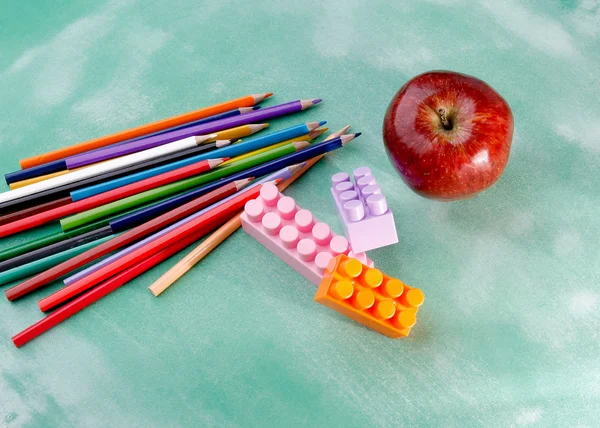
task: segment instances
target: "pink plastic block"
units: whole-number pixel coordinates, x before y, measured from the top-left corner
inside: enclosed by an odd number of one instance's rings
[[[331,192],[334,198],[339,216],[344,227],[345,233],[353,249],[358,252],[363,252],[397,243],[398,239],[392,212],[388,207],[386,200],[377,184],[368,167],[360,167],[353,172],[354,184],[347,173],[341,172],[333,175]]]
[[[282,195],[274,184],[267,184],[262,187],[259,198],[247,202],[241,218],[243,229],[251,236],[316,286],[320,284],[329,261],[341,253],[360,260],[364,264],[373,267],[373,262],[363,253],[354,254],[346,237],[334,234],[326,223],[318,222],[308,210],[299,208],[294,199],[290,197]]]

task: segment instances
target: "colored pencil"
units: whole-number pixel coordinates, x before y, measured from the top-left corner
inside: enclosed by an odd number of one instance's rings
[[[65,285],[69,285],[128,254],[144,246],[148,245],[153,241],[188,222],[208,212],[213,206],[206,208],[191,215],[170,226],[159,231],[98,262],[68,277],[63,280]],[[302,164],[287,167],[278,171],[261,180],[252,183],[252,187],[260,185],[265,182],[270,181],[274,181],[285,180],[291,177],[293,173],[302,167]],[[235,197],[235,195],[228,197],[230,198]],[[221,203],[226,202],[225,198]]]
[[[9,223],[32,216],[39,213],[54,209],[55,208],[66,205],[72,202],[71,198],[68,196],[61,198],[57,199],[41,204],[19,210],[14,211],[0,216],[0,225]]]
[[[52,178],[67,174],[72,171],[65,169],[60,171],[59,171],[42,175],[42,174],[37,176],[8,183],[9,187],[11,190],[23,187],[32,184]]]
[[[204,118],[240,107],[250,107],[271,96],[271,92],[266,94],[250,95],[221,103],[183,114],[143,125],[116,133],[63,148],[50,152],[44,154],[21,160],[21,167],[24,169],[50,162],[116,143],[175,126],[181,125],[188,122]]]
[[[151,285],[149,289],[154,296],[158,296],[174,283],[232,234],[241,226],[241,217],[242,211],[214,232],[193,250]],[[308,162],[292,176],[278,184],[280,191],[284,190],[322,158],[325,155],[320,155],[308,161]],[[349,125],[341,130],[333,133],[324,140],[329,141],[345,134],[350,127]],[[66,284],[68,278],[64,280]]]
[[[278,143],[259,149],[231,158],[224,162],[221,166],[225,167],[224,166],[255,155],[261,153],[263,153],[272,149],[280,147],[286,144],[286,143],[304,141],[312,142],[321,135],[326,132],[328,128],[320,128],[309,132],[310,133],[282,142]]]
[[[239,161],[222,168],[217,168],[207,173],[158,187],[109,203],[64,218],[60,221],[62,229],[66,231],[127,209],[171,196],[213,181],[229,176],[238,172],[269,161],[306,148],[310,143],[302,141],[292,143]]]
[[[249,177],[260,177],[277,171],[287,166],[303,162],[311,158],[339,148],[346,144],[360,134],[350,134],[328,141],[314,144],[303,150],[248,169],[227,177],[220,180],[161,201],[155,204],[150,205],[129,215],[123,216],[115,220],[114,225],[118,224],[121,228],[126,229],[130,227],[129,224],[138,222],[142,219],[146,219],[154,217],[168,211],[189,201],[225,182],[242,179]]]
[[[13,343],[18,347],[22,346],[76,313],[100,299],[148,270],[154,266],[165,260],[197,240],[196,235],[180,241],[164,250],[146,259],[140,263],[129,268],[89,291],[77,297],[12,338]],[[307,169],[324,156],[321,155],[308,162]],[[341,134],[345,133],[349,127],[347,127],[339,133]],[[294,179],[288,180],[290,184],[300,173]]]
[[[82,253],[103,243],[110,238],[103,238],[57,253],[51,254],[44,258],[38,259],[25,264],[0,273],[0,285],[4,285],[16,281],[36,274],[52,267]]]
[[[263,124],[254,124],[246,125],[218,132],[216,138],[209,140],[211,142],[197,147],[136,164],[73,183],[56,188],[49,189],[45,191],[4,203],[0,203],[0,213],[6,212],[11,212],[17,209],[24,209],[71,195],[73,201],[79,200],[77,192],[72,195],[69,192],[98,183],[106,182],[109,180],[127,176],[138,171],[143,171],[149,168],[163,165],[181,159],[191,156],[203,154],[204,156],[188,162],[186,165],[202,160],[210,158],[209,152],[217,149],[217,145],[223,145],[225,140],[235,140],[252,135],[257,132],[268,127],[268,123]],[[125,184],[143,179],[149,177],[137,178]],[[110,190],[113,190],[108,188],[97,192],[95,194]],[[222,140],[218,144],[217,140]],[[220,157],[216,155],[213,157]]]
[[[65,251],[88,243],[99,239],[113,235],[112,228],[108,225],[101,228],[64,240],[52,244],[1,262],[0,263],[0,273],[16,267],[29,263],[33,261],[42,259],[51,255]]]
[[[42,311],[46,312],[60,305],[85,291],[130,267],[173,245],[191,235],[200,237],[224,223],[245,205],[248,200],[256,198],[259,194],[261,186],[257,186],[241,192],[234,198],[213,208],[203,215],[194,219],[153,241],[149,244],[131,253],[96,271],[76,282],[63,288],[39,301],[38,305]],[[198,231],[202,231],[202,235],[198,236]]]
[[[148,235],[192,214],[197,211],[228,197],[247,185],[250,180],[246,179],[232,182],[224,185],[191,201],[187,204],[166,213],[132,229],[80,255],[53,267],[28,280],[5,291],[7,298],[13,300],[23,296],[99,258],[117,249],[134,242]]]
[[[163,155],[180,151],[199,145],[214,137],[216,134],[205,135],[192,137],[167,144],[100,163],[56,177],[16,189],[0,194],[0,201],[5,202],[18,199],[23,197],[79,181],[88,178],[100,175],[106,172],[112,171],[151,159],[159,158]]]
[[[120,200],[125,201],[129,197],[136,194],[143,194],[149,189],[160,188],[166,184],[175,182],[210,171],[226,159],[219,158],[202,161],[176,170],[135,183],[79,201],[50,210],[19,220],[9,223],[0,228],[0,237],[4,237],[45,224],[69,215],[87,210]],[[130,206],[123,205],[123,210],[131,208]]]
[[[77,297],[43,318],[18,334],[12,337],[12,341],[16,347],[20,347],[57,325],[61,322],[115,290],[121,286],[129,282],[148,270],[190,245],[202,237],[206,232],[203,230],[178,242],[155,254],[136,265],[129,268],[82,295]]]
[[[46,165],[53,165],[52,170],[44,164],[39,166],[6,174],[5,177],[7,183],[11,189],[19,188],[31,184],[61,175],[77,169],[68,169],[66,159],[61,160],[65,163],[58,166],[59,160]],[[128,142],[135,141],[141,138],[154,135],[158,135],[162,133],[200,124],[248,113],[255,110],[260,109],[260,106],[244,107],[232,110],[203,119],[191,122],[164,130],[125,141]]]
[[[10,185],[12,183],[54,173],[63,171],[67,169],[66,162],[64,159],[60,159],[32,167],[8,173],[4,175],[6,183]]]
[[[218,149],[211,153],[212,156],[227,157],[232,157],[300,136],[306,134],[324,124],[326,122],[308,122],[242,141],[242,142],[223,148]],[[74,191],[71,195],[75,201],[100,193],[168,171],[205,159],[207,155],[199,155],[180,160],[176,162],[166,164],[150,169],[142,170],[134,174],[125,176],[109,181],[105,181],[93,186]]]
[[[130,214],[136,210],[131,210],[126,214],[122,214],[72,230],[68,232],[63,232],[62,230],[27,241],[8,248],[0,252],[0,261],[8,260],[19,256],[53,244],[59,242],[81,235],[108,225],[110,225],[110,221]],[[118,231],[123,231],[127,229],[121,229]]]
[[[249,113],[253,111],[258,110],[262,107],[259,106],[252,107],[243,107],[231,110],[199,120],[188,122],[184,124],[178,126],[172,127],[166,129],[155,133],[149,134],[144,135],[128,141],[135,141],[147,137],[151,136],[158,135],[168,132],[183,129],[192,126],[200,125],[214,121],[236,116]]]
[[[253,122],[266,120],[302,111],[313,106],[321,101],[319,98],[312,100],[298,100],[262,109],[245,114],[191,127],[141,139],[133,142],[117,146],[108,147],[96,152],[84,153],[67,159],[67,167],[70,169],[142,151],[144,151],[187,138],[198,135],[207,135],[225,129]]]

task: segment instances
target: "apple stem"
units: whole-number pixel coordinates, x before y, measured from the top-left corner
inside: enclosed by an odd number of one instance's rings
[[[452,129],[452,125],[450,121],[448,119],[446,115],[446,110],[443,108],[439,108],[438,111],[437,111],[443,126],[445,130],[450,130]]]

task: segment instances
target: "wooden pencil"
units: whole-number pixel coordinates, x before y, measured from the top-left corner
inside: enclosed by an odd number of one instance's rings
[[[240,161],[223,167],[216,168],[209,172],[161,186],[114,201],[64,218],[60,221],[62,229],[66,231],[132,207],[137,206],[178,194],[201,185],[231,176],[236,173],[301,150],[308,146],[308,142],[295,142]]]
[[[270,133],[247,139],[235,144],[220,148],[211,153],[211,157],[233,157],[260,148],[264,147],[308,133],[313,129],[317,128],[322,122],[310,122],[300,124]],[[141,170],[133,174],[128,175],[112,180],[102,182],[90,187],[80,189],[73,192],[71,196],[76,200],[81,199],[125,185],[134,182],[199,161],[207,157],[200,155],[179,160],[176,162],[168,163],[155,168]]]
[[[48,202],[22,209],[13,211],[6,214],[0,216],[0,225],[2,225],[17,221],[34,215],[54,209],[68,204],[72,202],[71,198],[68,196],[56,199]]]
[[[224,203],[216,206],[204,214],[184,224],[180,227],[160,237],[149,244],[130,253],[108,265],[40,300],[37,305],[45,312],[58,306],[87,290],[118,274],[124,270],[141,262],[147,258],[192,235],[197,235],[199,230],[203,232],[198,238],[224,223],[243,207],[248,200],[256,198],[259,194],[261,186],[256,186],[240,193],[240,194]]]
[[[110,135],[105,136],[46,153],[21,160],[20,164],[23,169],[28,168],[57,160],[123,141],[192,121],[204,118],[230,110],[241,107],[250,107],[271,96],[272,92],[263,94],[249,95],[217,104],[197,110],[157,121],[126,130]]]
[[[94,248],[49,269],[5,291],[8,300],[15,300],[91,262],[124,246],[137,241],[150,234],[182,219],[233,194],[248,184],[250,179],[235,181],[224,185],[210,192],[197,197],[188,203],[140,225]]]
[[[51,162],[48,166],[42,165],[35,167],[9,173],[4,176],[8,185],[11,189],[15,189],[52,178],[67,174],[71,171],[75,171],[86,166],[75,168],[70,167],[68,158],[66,158],[60,167],[57,162]],[[148,137],[184,128],[230,117],[236,116],[258,110],[260,106],[242,107],[199,120],[175,127],[156,132],[152,134],[144,135],[144,137]],[[142,136],[131,140],[125,142],[137,141]],[[230,138],[220,138],[224,140]],[[124,142],[117,144],[124,144]]]
[[[67,160],[68,169],[97,162],[162,146],[194,136],[210,134],[228,128],[258,121],[262,121],[302,111],[319,103],[320,99],[312,100],[298,100],[254,111],[246,114],[219,120],[166,133],[145,138],[121,145],[106,147],[101,150],[82,154],[72,157]]]
[[[119,251],[112,254],[108,257],[87,267],[84,269],[64,279],[63,281],[65,285],[69,285],[128,254],[148,244],[171,231],[176,229],[183,224],[207,212],[212,207],[208,207],[165,228]],[[287,167],[267,176],[256,182],[252,182],[252,186],[256,186],[268,181],[277,181],[285,180],[292,176],[295,171],[303,164]],[[121,228],[122,222],[110,223],[115,231]],[[124,226],[128,226],[127,221]],[[228,198],[234,197],[234,194]],[[221,202],[225,202],[224,198]]]
[[[113,171],[152,159],[156,159],[166,155],[198,146],[217,135],[215,134],[195,136],[180,140],[139,152],[97,163],[73,172],[19,188],[0,193],[0,202],[7,203],[28,196],[37,194],[41,192],[73,183],[108,172]]]
[[[132,196],[142,194],[151,190],[192,177],[196,175],[200,175],[213,169],[223,162],[227,158],[217,158],[203,161],[135,183],[79,201],[68,204],[21,219],[4,225],[0,230],[0,237],[4,237],[45,224],[63,217],[99,207],[117,201],[123,201]],[[123,206],[123,209],[118,212],[131,208],[133,206]]]
[[[93,303],[125,284],[129,282],[148,270],[200,239],[204,231],[200,231],[168,247],[146,259],[140,263],[131,267],[106,281],[98,286],[67,303],[16,335],[11,338],[16,347],[20,347],[32,340]]]
[[[210,152],[224,148],[223,143],[252,135],[268,127],[268,123],[261,124],[250,124],[224,130],[216,133],[216,137],[207,141],[207,143],[190,149],[180,151],[138,163],[86,179],[77,181],[63,186],[57,187],[0,204],[0,214],[28,208],[60,198],[71,196],[72,200],[75,201],[116,188],[129,183],[147,178],[151,175],[146,173],[144,177],[138,177],[142,172],[151,171],[161,171],[152,175],[156,175],[212,157],[229,157],[225,155],[210,154]],[[106,184],[135,174],[135,179],[122,184],[111,187]],[[172,168],[160,168],[167,164],[172,165],[176,160],[178,164]],[[96,186],[102,183],[102,187]]]
[[[226,161],[221,165],[223,167],[229,164],[234,163],[238,161],[255,155],[261,153],[280,147],[288,143],[294,142],[307,141],[312,143],[313,141],[325,132],[326,132],[328,128],[320,128],[310,131],[310,132],[299,137],[294,138],[278,143],[262,148],[234,157],[233,157]]]
[[[0,272],[3,272],[52,255],[58,253],[80,246],[99,239],[113,235],[112,228],[108,225],[101,228],[76,236],[63,240],[18,256],[0,262]]]
[[[149,289],[154,296],[158,296],[174,283],[180,278],[241,226],[241,217],[242,211],[232,218],[212,234],[192,251],[150,286]],[[278,184],[281,192],[297,179],[321,159],[325,155],[320,155],[306,162],[306,165],[299,170],[290,178]],[[349,125],[329,136],[323,141],[329,141],[345,134],[350,127]]]

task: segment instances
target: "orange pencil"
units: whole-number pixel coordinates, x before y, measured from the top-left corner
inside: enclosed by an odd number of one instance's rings
[[[109,145],[156,132],[169,128],[181,125],[188,122],[197,120],[238,108],[245,107],[250,107],[258,103],[271,96],[272,92],[263,94],[254,94],[217,104],[197,110],[150,123],[116,133],[73,145],[21,160],[20,163],[22,169],[29,168],[92,150]]]

